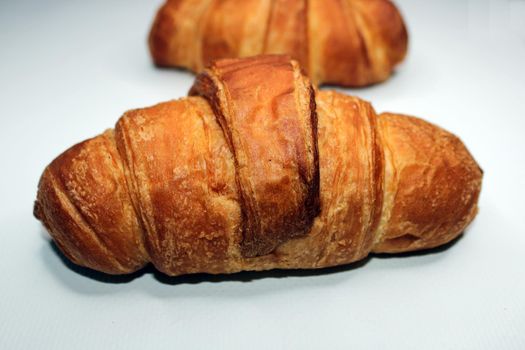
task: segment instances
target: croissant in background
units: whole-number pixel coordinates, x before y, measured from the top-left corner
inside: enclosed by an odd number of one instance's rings
[[[307,72],[314,84],[326,83],[347,86],[362,86],[384,81],[390,76],[395,66],[403,60],[406,54],[408,41],[407,31],[400,13],[389,0],[173,0],[167,0],[158,12],[149,36],[149,46],[154,61],[157,65],[183,67],[199,73],[211,61],[222,58],[246,57],[262,54],[288,54],[298,61]]]
[[[45,225],[59,248],[74,263],[111,274],[132,273],[150,262],[159,270],[170,275],[204,272],[219,273],[280,268],[318,268],[349,263],[363,258],[371,252],[395,253],[431,248],[447,243],[459,235],[476,215],[482,172],[460,140],[442,129],[417,118],[388,113],[377,116],[370,104],[359,99],[332,91],[316,91],[294,61],[282,56],[262,56],[253,58],[219,60],[199,75],[188,97],[125,113],[114,129],[74,146],[55,159],[45,170],[40,181],[34,213]]]

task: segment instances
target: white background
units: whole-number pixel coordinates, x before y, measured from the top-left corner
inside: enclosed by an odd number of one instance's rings
[[[411,36],[409,57],[390,81],[376,87],[349,91],[373,102],[378,111],[396,111],[423,117],[461,136],[485,172],[479,215],[462,239],[445,250],[391,258],[374,257],[363,264],[317,272],[293,272],[247,273],[226,277],[201,277],[166,278],[149,270],[126,278],[108,278],[66,265],[52,248],[43,229],[31,213],[40,174],[46,165],[67,147],[113,126],[119,116],[126,110],[185,95],[193,80],[191,74],[174,70],[157,70],[151,65],[146,46],[147,32],[160,0],[91,1],[69,0],[37,1],[0,1],[0,349],[71,349],[206,348],[337,349],[390,348],[413,349],[525,349],[525,191],[525,1],[398,0],[398,4],[406,18]]]

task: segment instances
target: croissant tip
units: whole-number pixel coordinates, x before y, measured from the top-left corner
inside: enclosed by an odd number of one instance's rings
[[[33,208],[33,214],[35,218],[41,221],[42,221],[43,216],[42,213],[42,207],[39,201],[37,200],[35,200]]]
[[[483,176],[484,175],[484,171],[482,167],[478,164],[479,165],[477,165],[481,175]]]

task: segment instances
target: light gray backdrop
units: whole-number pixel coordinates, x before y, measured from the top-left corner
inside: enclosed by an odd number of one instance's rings
[[[363,266],[335,269],[320,273],[249,273],[226,278],[164,278],[149,271],[128,278],[106,279],[66,266],[51,247],[43,229],[31,214],[39,176],[46,165],[67,147],[113,126],[118,117],[126,110],[185,95],[193,79],[189,73],[156,69],[151,65],[145,43],[147,31],[160,0],[92,1],[69,0],[39,1],[0,1],[0,348],[72,349],[206,348],[337,349],[389,348],[412,349],[525,349],[525,205],[525,1],[398,0],[411,34],[409,57],[392,79],[382,85],[350,92],[372,101],[378,111],[396,111],[423,117],[459,135],[485,170],[479,216],[463,238],[447,250],[430,254],[390,258],[372,258]]]

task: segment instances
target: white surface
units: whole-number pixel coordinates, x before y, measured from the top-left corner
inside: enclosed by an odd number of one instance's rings
[[[479,216],[463,238],[447,250],[431,254],[389,258],[372,258],[363,266],[330,270],[323,273],[266,273],[243,274],[227,278],[187,278],[169,279],[147,272],[128,279],[107,279],[85,276],[67,267],[52,249],[39,223],[31,215],[39,176],[49,161],[69,146],[113,126],[124,110],[186,95],[193,78],[188,73],[155,69],[150,63],[144,39],[159,1],[58,1],[0,1],[0,278],[0,349],[184,348],[358,349],[369,348],[434,349],[525,349],[525,226],[524,222],[525,148],[525,1],[399,0],[412,36],[409,58],[389,82],[372,88],[350,91],[374,102],[378,111],[390,110],[421,116],[460,135],[485,171]]]

